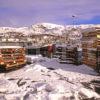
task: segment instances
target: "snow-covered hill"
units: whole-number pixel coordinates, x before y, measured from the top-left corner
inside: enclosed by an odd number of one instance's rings
[[[36,34],[45,34],[58,35],[62,35],[63,31],[64,31],[65,27],[61,25],[52,24],[46,23],[39,23],[35,25],[32,25],[31,29],[34,31],[33,34],[35,33]]]
[[[96,28],[100,28],[100,24],[96,25],[91,24],[87,25],[89,24],[85,25],[74,25],[76,26],[70,25],[66,25],[66,26],[54,24],[48,23],[37,23],[39,24],[35,24],[29,27],[22,27],[18,28],[6,27],[0,27],[0,33],[15,32],[19,32],[26,35],[42,34],[46,34],[57,35],[62,35],[66,30],[70,30],[74,27],[75,28],[77,28],[83,31],[83,30],[87,31],[91,31],[92,29],[92,31]]]
[[[16,28],[10,27],[0,27],[0,33],[5,33],[14,32],[18,33],[16,32],[24,33],[29,32],[29,28],[27,27]]]

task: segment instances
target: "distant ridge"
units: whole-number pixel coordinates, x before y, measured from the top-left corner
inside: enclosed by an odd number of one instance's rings
[[[73,27],[73,25],[65,25],[67,26],[60,25],[49,23],[39,23],[32,25],[29,27],[21,27],[17,28],[9,27],[0,27],[0,33],[15,32],[19,32],[25,34],[23,35],[37,34],[49,34],[58,35],[62,35],[65,30],[71,30]],[[87,31],[91,30],[94,30],[96,28],[100,28],[100,24],[95,25],[93,24],[84,24],[80,25],[74,25],[74,28],[77,28],[81,30],[86,30],[84,31],[89,30]]]

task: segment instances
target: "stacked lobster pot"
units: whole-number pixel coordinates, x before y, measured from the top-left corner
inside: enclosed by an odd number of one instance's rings
[[[100,74],[100,35],[98,35],[97,48],[97,65],[96,69]],[[99,34],[100,34],[100,33],[99,32]]]
[[[83,59],[83,63],[93,68],[93,69],[97,69],[95,70],[100,71],[100,30],[94,30],[96,31],[92,31],[83,33],[82,46],[82,50],[83,54],[82,52]]]
[[[73,47],[75,46],[71,47],[73,46],[68,46],[67,44],[63,45],[65,44],[61,45],[55,45],[55,48],[53,57],[55,57],[59,58],[59,62],[62,63],[71,64],[80,65],[82,62],[82,48],[78,46]]]

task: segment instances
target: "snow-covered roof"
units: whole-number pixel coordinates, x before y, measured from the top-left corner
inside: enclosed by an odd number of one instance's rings
[[[0,46],[0,49],[5,48],[23,48],[20,46]]]

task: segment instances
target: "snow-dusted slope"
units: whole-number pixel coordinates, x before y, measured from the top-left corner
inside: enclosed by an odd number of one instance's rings
[[[33,26],[31,27],[35,34],[45,34],[58,35],[62,35],[64,28],[65,30],[64,26],[60,25],[53,24],[45,23],[39,23],[35,25],[31,25]]]
[[[27,32],[28,33],[29,32],[29,28],[27,27],[16,28],[8,27],[0,27],[0,33],[15,32],[19,32],[25,34]]]
[[[27,35],[33,34],[31,35],[36,34],[46,34],[57,35],[61,35],[68,30],[70,30],[74,27],[79,29],[83,31],[92,31],[96,29],[94,28],[100,28],[100,24],[96,25],[91,24],[87,25],[89,24],[85,25],[74,25],[76,26],[70,25],[66,25],[66,26],[54,24],[48,23],[40,23],[33,25],[29,27],[22,27],[18,28],[6,27],[0,27],[0,33],[15,32],[19,32],[24,34]]]

